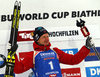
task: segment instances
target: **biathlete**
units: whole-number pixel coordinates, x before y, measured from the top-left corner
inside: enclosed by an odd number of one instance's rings
[[[71,65],[79,64],[84,58],[85,60],[85,57],[89,54],[91,46],[92,46],[91,43],[91,38],[87,38],[86,40],[86,44],[74,55],[68,54],[64,52],[56,47],[52,48],[50,48],[51,44],[49,41],[49,32],[43,27],[36,27],[34,32],[33,33],[34,42],[33,45],[34,51],[30,51],[25,58],[21,61],[19,61],[17,55],[16,56],[15,62],[14,73],[19,74],[24,72],[30,69],[31,68],[33,68],[34,74],[35,72],[35,77],[62,77],[60,66],[59,62],[60,63]],[[14,46],[13,49],[14,47],[16,51],[18,47],[18,45]]]

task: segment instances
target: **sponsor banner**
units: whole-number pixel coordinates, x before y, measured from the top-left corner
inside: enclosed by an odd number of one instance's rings
[[[86,17],[85,13],[86,14],[88,14],[87,17],[93,17],[94,15],[94,17],[98,16],[96,17],[100,16],[100,10],[95,10],[97,9],[94,10],[89,10],[79,11],[81,10],[75,11],[55,11],[57,12],[50,11],[46,12],[40,11],[42,12],[37,12],[33,13],[34,9],[33,11],[28,13],[20,14],[20,20],[23,21],[31,21],[34,20],[34,21],[38,20],[36,21],[41,20],[46,20],[51,19],[52,22],[54,18],[55,19],[57,19],[55,20],[60,19],[61,19],[65,21],[64,22],[66,21],[63,19],[67,19],[65,18],[69,19],[79,17],[83,17],[81,16]],[[1,22],[12,21],[12,19],[13,15],[11,14],[4,14],[6,15],[1,14],[1,19],[0,20]],[[72,24],[71,22],[70,24]],[[70,17],[72,18],[69,18]]]
[[[100,77],[100,66],[96,66],[98,67],[86,67],[86,76],[89,77]]]
[[[77,39],[77,37],[79,37],[81,33],[80,32],[76,26],[76,28],[74,27],[75,28],[71,27],[60,27],[62,28],[58,27],[52,27],[54,28],[50,27],[52,28],[46,28],[49,32],[50,41],[57,41],[64,40],[68,40],[72,38],[73,39]],[[18,34],[18,41],[22,42],[29,41],[33,41],[33,37],[32,39],[31,32],[34,30],[27,31],[29,30],[25,31],[19,31]],[[81,34],[81,36],[82,36],[82,35]],[[57,39],[56,40],[56,38],[57,38]]]
[[[48,30],[50,35],[49,34],[50,40],[51,41],[56,41],[71,40],[81,40],[85,39],[82,34],[80,30],[80,28],[78,28],[75,26],[67,26],[65,27],[55,27],[45,28]],[[21,31],[22,30],[18,31],[18,42],[24,42],[33,41],[33,39],[31,35],[31,32],[35,31],[33,30],[29,30],[31,29],[27,30],[29,29],[25,30]],[[96,25],[90,25],[92,26],[88,26],[91,33],[91,36],[93,36],[93,38],[100,38],[100,36],[94,34],[99,34],[100,34],[100,31],[98,27],[100,26]],[[10,35],[10,31],[4,30],[3,29],[1,33],[0,31],[0,35],[2,35],[2,38],[0,38],[0,44],[6,44],[8,40]],[[95,29],[96,30],[95,33],[92,31]],[[93,26],[94,28],[92,28]],[[3,36],[2,34],[3,32]]]
[[[26,31],[18,31],[18,36],[17,41],[33,41],[33,37],[31,36],[31,32],[33,32],[33,30],[30,30]]]
[[[91,47],[90,52],[88,55],[85,59],[85,61],[98,61],[99,60],[92,48]],[[96,47],[97,50],[99,55],[100,55],[100,47]]]
[[[65,69],[61,69],[62,75],[64,77],[81,77],[81,73],[80,68],[67,68]]]
[[[73,40],[81,40],[85,39],[82,33],[83,32],[81,32],[79,27],[76,27],[76,24],[75,26],[71,26],[59,27],[55,27],[45,28],[49,31],[50,35],[50,41],[57,41],[68,40],[66,41]],[[89,30],[92,37],[95,38],[100,38],[100,36],[96,35],[94,35],[100,33],[99,26],[100,25],[87,25],[88,30]],[[95,33],[92,31],[96,30]]]
[[[66,53],[74,55],[75,54],[78,52],[78,48],[75,48],[71,49],[60,49]]]

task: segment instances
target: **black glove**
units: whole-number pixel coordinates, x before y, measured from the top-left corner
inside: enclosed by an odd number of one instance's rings
[[[85,21],[81,19],[80,18],[80,23],[77,19],[76,22],[77,27],[80,27],[85,26]]]
[[[87,37],[85,47],[86,45],[86,48],[90,49],[94,44],[92,40],[92,37]]]

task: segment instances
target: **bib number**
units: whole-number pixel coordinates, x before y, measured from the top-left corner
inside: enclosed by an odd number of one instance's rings
[[[51,70],[53,70],[54,69],[52,61],[51,60],[48,64],[50,65]]]

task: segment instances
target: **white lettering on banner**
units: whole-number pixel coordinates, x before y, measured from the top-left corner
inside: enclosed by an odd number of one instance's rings
[[[95,74],[99,75],[100,73],[100,68],[96,68],[98,69],[90,69],[91,75],[97,75]]]
[[[33,39],[33,38],[30,33],[21,33],[18,35],[25,39],[29,38],[32,39]]]
[[[65,51],[65,53],[69,52],[67,53],[74,55],[73,51]]]
[[[68,74],[64,73],[61,75],[64,77],[71,77],[69,76],[73,77],[71,76],[75,77],[76,75],[76,77],[82,75],[79,73],[72,73]]]

